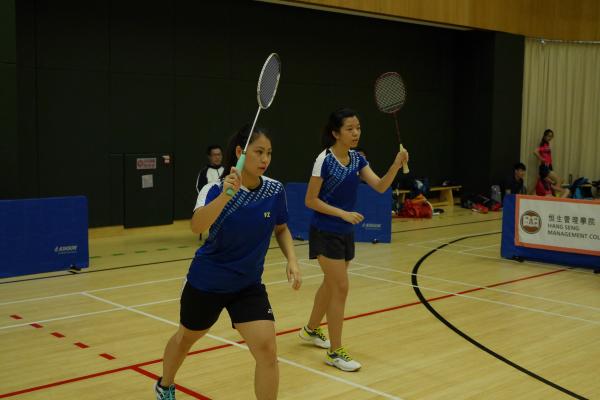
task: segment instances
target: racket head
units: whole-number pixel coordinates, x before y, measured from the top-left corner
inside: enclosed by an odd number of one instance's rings
[[[400,110],[404,105],[406,101],[406,88],[402,77],[396,72],[387,72],[382,74],[376,79],[374,87],[375,102],[379,110],[385,113],[394,114]]]
[[[257,99],[260,109],[267,109],[271,104],[277,91],[281,73],[281,59],[277,53],[271,53],[267,58],[262,68],[259,78],[257,88]]]

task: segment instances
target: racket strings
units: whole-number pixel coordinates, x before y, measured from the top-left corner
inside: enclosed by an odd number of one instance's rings
[[[258,95],[261,108],[265,109],[269,107],[274,97],[277,90],[281,68],[281,64],[278,57],[271,57],[265,65],[261,74],[260,78]]]
[[[385,113],[394,113],[400,109],[404,104],[406,100],[406,89],[401,77],[396,73],[382,75],[377,81],[375,85],[375,98],[378,108]]]

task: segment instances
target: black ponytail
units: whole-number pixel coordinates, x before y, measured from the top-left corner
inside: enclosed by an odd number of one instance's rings
[[[346,118],[354,117],[358,117],[357,112],[349,108],[342,108],[331,113],[327,123],[323,130],[321,139],[322,145],[324,149],[328,148],[332,146],[336,143],[336,139],[333,135],[333,131],[339,132]]]
[[[554,134],[554,132],[550,129],[546,129],[543,134],[542,138],[540,142],[540,146],[542,146],[545,144],[549,143],[549,142],[546,138],[548,134]]]

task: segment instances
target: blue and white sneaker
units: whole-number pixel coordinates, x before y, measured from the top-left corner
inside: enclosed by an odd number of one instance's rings
[[[154,386],[156,397],[157,400],[176,400],[175,393],[175,385],[173,384],[166,388],[161,386],[160,384],[162,377],[157,380]]]

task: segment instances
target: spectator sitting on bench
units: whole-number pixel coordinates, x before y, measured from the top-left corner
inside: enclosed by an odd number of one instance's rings
[[[540,165],[539,170],[539,175],[537,183],[535,189],[536,195],[541,196],[549,196],[568,197],[570,193],[569,189],[564,189],[553,180],[550,176],[550,171],[548,167],[544,165]]]
[[[524,178],[526,170],[526,167],[521,161],[513,166],[513,172],[506,180],[504,185],[504,189],[503,196],[507,194],[527,194],[525,183],[524,185]]]

